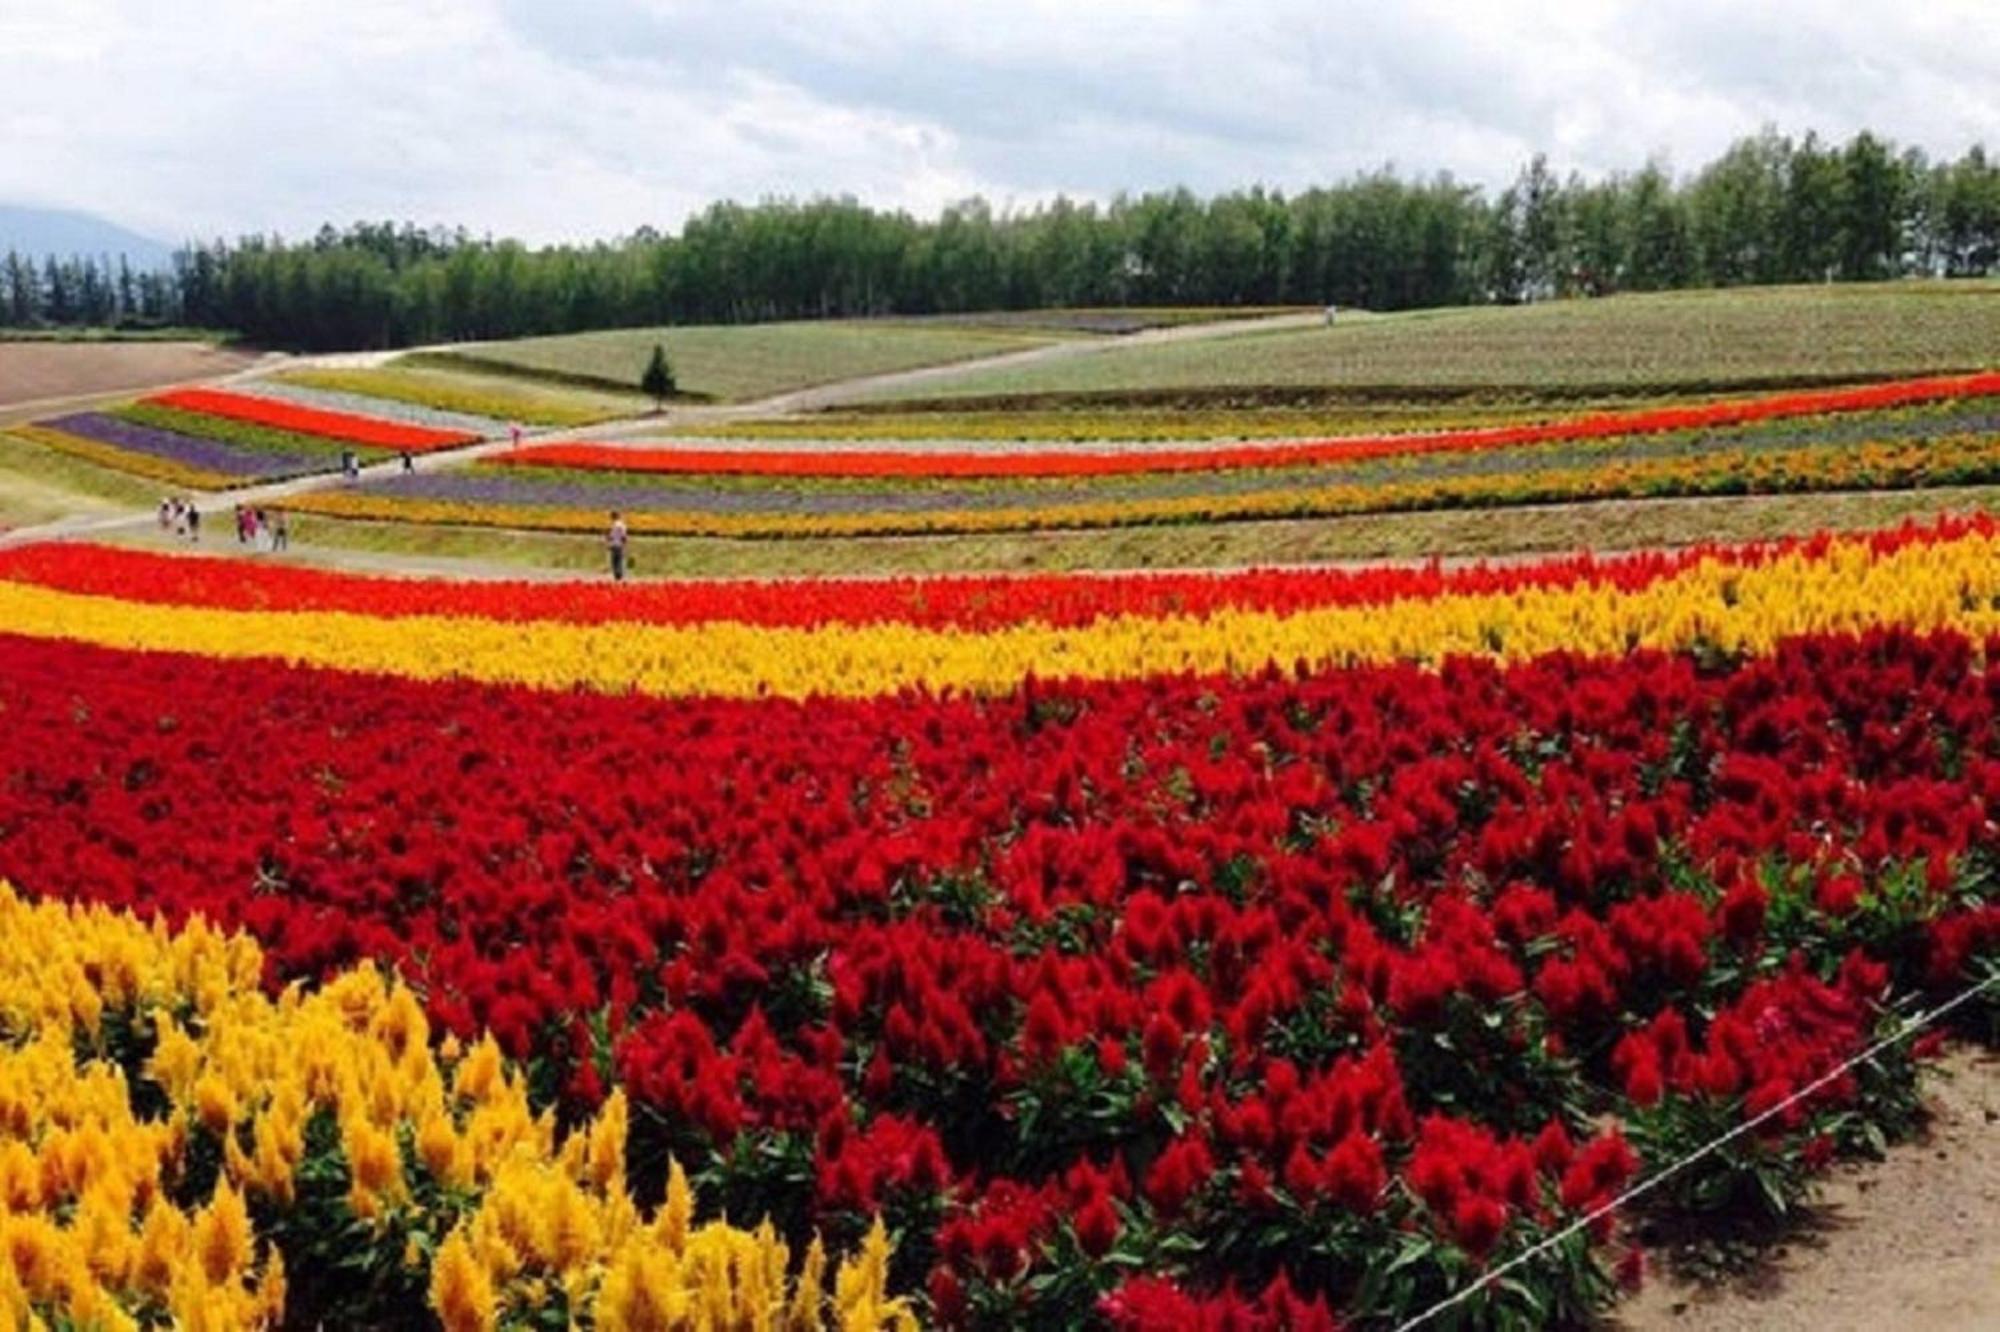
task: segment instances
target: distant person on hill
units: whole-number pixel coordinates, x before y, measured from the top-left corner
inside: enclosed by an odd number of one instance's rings
[[[285,551],[288,547],[288,525],[285,512],[281,509],[273,511],[271,518],[272,547],[274,551]]]
[[[171,503],[171,525],[173,533],[177,538],[186,536],[188,525],[188,507],[185,501],[179,497],[174,497]]]
[[[412,473],[414,469],[413,455],[406,449],[401,451],[400,455],[401,469],[403,473]]]
[[[187,525],[189,540],[198,543],[200,536],[201,513],[191,502],[187,508]]]
[[[628,530],[620,512],[611,511],[610,524],[606,537],[606,544],[609,555],[611,571],[614,581],[623,581],[626,577]]]
[[[341,452],[341,469],[343,474],[348,480],[352,481],[358,478],[359,472],[358,458],[354,450],[344,447]]]
[[[518,422],[510,422],[508,427],[511,445],[516,448],[520,446],[522,438],[522,428]]]
[[[170,497],[163,497],[159,503],[158,512],[158,526],[162,532],[170,531],[172,524],[172,501]]]

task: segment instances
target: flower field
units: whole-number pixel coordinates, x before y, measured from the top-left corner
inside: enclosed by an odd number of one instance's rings
[[[921,451],[710,449],[677,446],[540,444],[516,450],[497,461],[508,465],[663,474],[719,474],[838,477],[1084,477],[1156,472],[1202,472],[1247,468],[1286,468],[1445,453],[1471,453],[1567,441],[1608,439],[1858,411],[1877,411],[1925,403],[2000,397],[2000,372],[1979,375],[1886,382],[1867,386],[1604,413],[1553,422],[1429,432],[1229,446],[1103,452],[1075,449],[964,453]]]
[[[473,442],[501,428],[481,432],[475,419],[428,412],[416,419],[402,406],[349,397],[336,403],[202,389],[170,391],[105,411],[73,413],[9,431],[28,443],[108,468],[189,490],[219,490],[334,471],[342,450],[352,448],[362,459],[375,460],[401,449],[422,452]]]
[[[1081,449],[1069,446],[768,449],[743,440],[692,447],[588,443],[537,444],[467,468],[379,480],[351,490],[308,497],[302,507],[331,516],[562,531],[594,531],[618,508],[636,533],[761,538],[998,532],[1329,516],[1614,499],[1910,488],[1985,483],[2000,477],[2000,376],[1988,374],[1601,413],[1551,422],[1255,444]]]
[[[400,403],[412,407],[478,418],[501,425],[511,421],[544,426],[577,427],[629,413],[633,407],[627,399],[493,377],[398,367],[365,369],[317,368],[284,372],[259,382],[264,392],[277,393],[290,386],[322,390],[368,400],[373,414],[387,414],[387,404]]]
[[[150,405],[276,429],[374,449],[422,452],[474,442],[480,437],[471,431],[429,428],[352,413],[315,408],[284,400],[214,389],[182,389],[160,394],[145,400]]]
[[[1912,1126],[1919,1052],[1903,1046],[1837,1071],[1903,1016],[1999,966],[2000,526],[1984,518],[1856,536],[1489,568],[685,585],[447,584],[68,545],[0,551],[0,874],[26,897],[0,896],[0,989],[0,1234],[29,1274],[0,1287],[0,1312],[82,1322],[109,1307],[142,1322],[211,1307],[215,1326],[425,1303],[449,1326],[693,1326],[697,1307],[746,1325],[1331,1328],[1411,1317],[1749,1117],[1778,1113],[1676,1177],[1637,1213],[1600,1216],[1458,1310],[1476,1326],[1580,1323],[1644,1270],[1647,1218],[1789,1207],[1820,1168]]]

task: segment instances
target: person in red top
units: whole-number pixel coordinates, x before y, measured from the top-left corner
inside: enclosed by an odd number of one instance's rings
[[[609,555],[612,575],[615,581],[624,581],[626,575],[628,530],[620,512],[612,510],[610,525],[606,535],[606,544]]]

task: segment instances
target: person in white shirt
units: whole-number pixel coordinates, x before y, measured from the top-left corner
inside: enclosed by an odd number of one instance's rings
[[[615,581],[624,581],[626,575],[628,530],[620,512],[612,510],[610,525],[606,535],[606,545],[609,553],[611,572]]]

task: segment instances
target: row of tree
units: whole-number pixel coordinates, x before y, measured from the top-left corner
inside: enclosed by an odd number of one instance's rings
[[[2000,270],[2000,169],[1980,147],[1938,163],[1865,132],[1842,145],[1764,132],[1683,179],[1656,163],[1596,180],[1557,176],[1539,156],[1496,196],[1446,177],[1407,179],[1387,170],[1289,196],[1260,188],[1202,199],[1185,190],[1118,198],[1104,206],[1061,199],[1024,212],[1000,213],[977,198],[927,221],[843,199],[714,205],[671,236],[645,229],[619,242],[539,248],[411,225],[364,224],[292,244],[268,237],[188,247],[138,306],[149,317],[235,330],[264,343],[323,349],[498,338],[616,326],[1111,305],[1341,304],[1383,309],[1526,300],[1693,286],[1990,274]],[[103,316],[107,268],[9,263],[0,284],[0,308],[14,324],[94,322]]]
[[[0,325],[21,328],[77,326],[104,327],[139,327],[164,325],[177,316],[184,305],[176,274],[152,269],[134,269],[126,257],[97,256],[33,257],[10,250],[0,262]]]

